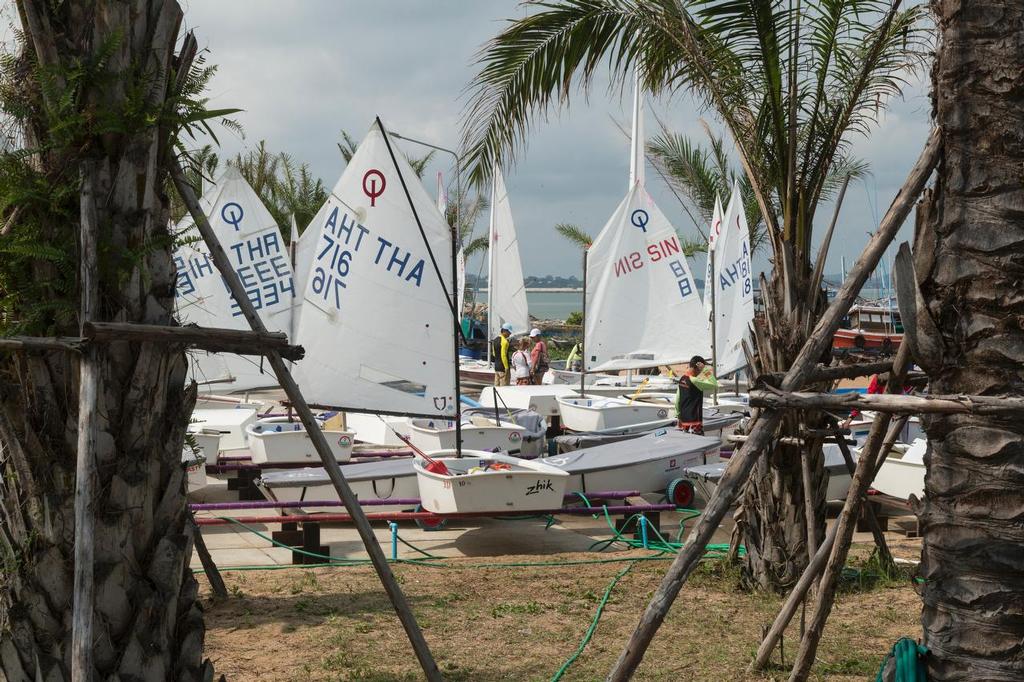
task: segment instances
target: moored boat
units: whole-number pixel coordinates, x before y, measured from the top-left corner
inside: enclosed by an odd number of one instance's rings
[[[895,350],[902,343],[903,327],[898,310],[878,305],[854,305],[848,313],[849,326],[836,331],[833,338],[833,347],[841,349],[862,349]]]
[[[644,403],[623,398],[592,396],[585,395],[574,397],[559,397],[558,401],[563,426],[567,429],[587,432],[621,428],[663,420],[671,420],[671,409],[668,405]]]
[[[500,451],[514,454],[520,452],[526,428],[507,420],[499,422],[476,414],[472,419],[464,419],[461,426],[462,447],[466,449],[491,452]],[[429,418],[415,418],[410,421],[411,443],[421,450],[431,451],[454,450],[456,442],[456,423],[452,420]]]

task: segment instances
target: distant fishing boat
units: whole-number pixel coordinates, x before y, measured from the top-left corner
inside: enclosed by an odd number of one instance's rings
[[[896,351],[902,341],[904,331],[898,310],[892,307],[874,304],[859,304],[851,307],[848,316],[848,327],[841,328],[836,331],[833,338],[833,348],[848,349],[866,349]]]

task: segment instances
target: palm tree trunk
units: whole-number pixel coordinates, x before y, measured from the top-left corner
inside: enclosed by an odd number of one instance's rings
[[[88,158],[95,169],[98,224],[101,238],[99,319],[162,325],[172,324],[175,270],[171,260],[164,164],[172,138],[166,118],[152,115],[164,110],[182,11],[175,0],[138,0],[134,3],[19,0],[18,7],[26,33],[26,47],[42,66],[21,84],[27,99],[35,98],[40,113],[27,119],[25,138],[31,146],[48,148],[34,161],[43,179],[72,190],[67,202],[54,195],[52,212],[33,215],[44,243],[65,244],[72,255],[79,229],[76,184],[80,162]],[[95,679],[209,680],[214,673],[203,657],[204,624],[195,581],[189,568],[194,533],[186,518],[185,477],[180,460],[185,428],[195,399],[195,389],[184,390],[187,366],[182,350],[162,344],[114,342],[97,349],[100,372],[95,513],[95,590],[93,659]],[[24,355],[0,357],[0,517],[0,680],[70,680],[71,624],[78,371],[78,359],[66,354]],[[88,63],[100,50],[106,53],[100,68],[105,72],[50,90],[49,78],[71,76],[73,64]],[[54,297],[77,309],[77,283],[72,275]],[[52,92],[67,95],[77,87],[70,109],[55,112]],[[53,319],[50,333],[76,334],[75,320]],[[59,279],[61,270],[36,262],[32,275]],[[57,139],[52,126],[54,114],[76,128]]]
[[[821,449],[796,447],[777,444],[759,458],[746,485],[737,517],[741,522],[746,555],[744,578],[749,585],[758,589],[785,592],[795,584],[809,561],[808,540],[813,539],[816,547],[824,539],[826,482]],[[812,325],[802,320],[795,325],[790,321],[796,317],[785,313],[784,274],[776,267],[770,283],[761,282],[766,316],[756,322],[755,342],[761,372],[786,372],[804,343]],[[817,416],[795,414],[784,417],[778,436],[799,436],[801,420],[821,418]],[[810,502],[814,522],[809,521],[802,472],[803,457],[810,458],[810,488],[814,497]],[[820,304],[812,319],[816,320],[824,309]],[[823,426],[816,421],[803,423],[814,428]]]
[[[965,3],[935,0],[940,42],[933,74],[933,114],[942,131],[944,149],[935,190],[917,238],[916,267],[927,310],[938,331],[919,346],[931,351],[917,360],[929,372],[931,392],[1021,396],[1024,335],[1020,323],[1024,310],[1021,282],[1024,277],[1024,228],[1021,218],[1024,199],[1021,170],[1024,165],[1024,5],[1018,2]],[[919,513],[924,541],[921,566],[925,646],[929,647],[928,674],[930,680],[1024,680],[1024,461],[1024,426],[1021,422],[959,415],[928,418],[926,425],[930,445],[923,506]]]

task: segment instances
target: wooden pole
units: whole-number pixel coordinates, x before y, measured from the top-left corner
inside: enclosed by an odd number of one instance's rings
[[[368,554],[402,624],[427,679],[433,681],[441,681],[442,677],[410,607],[390,568],[363,510],[348,485],[322,431],[281,356],[275,351],[271,351],[268,360],[281,385],[300,418],[334,487],[352,518]],[[174,160],[171,167],[172,178],[210,252],[210,256],[220,272],[246,319],[254,331],[267,332],[258,316],[227,256],[216,236],[178,162]]]
[[[94,679],[93,650],[94,572],[94,529],[95,525],[94,492],[96,473],[95,453],[99,424],[98,397],[100,372],[97,347],[89,347],[81,354],[78,417],[78,433],[74,505],[75,523],[72,630],[71,677],[74,682],[90,682]],[[97,171],[94,161],[86,161],[82,164],[80,255],[81,295],[80,322],[83,326],[99,314],[98,220],[96,207]]]
[[[763,669],[768,663],[772,652],[780,640],[785,630],[795,615],[798,607],[803,603],[808,593],[817,582],[817,578],[824,568],[835,541],[839,523],[834,523],[830,528],[824,541],[792,590],[758,649],[754,661],[751,665],[752,670]],[[901,423],[890,428],[890,433],[898,434],[902,427]]]
[[[864,516],[871,531],[882,563],[886,570],[892,570],[895,565],[891,552],[888,546],[880,523],[871,504],[864,504]],[[846,441],[837,435],[837,443],[847,469],[852,477],[856,472],[856,466]],[[900,432],[906,422],[906,418],[900,418],[898,421]],[[874,480],[874,471],[871,479]],[[838,424],[835,430],[839,430]]]
[[[837,528],[836,538],[818,585],[817,596],[809,624],[802,640],[790,677],[790,682],[806,679],[814,660],[820,638],[834,602],[838,579],[845,564],[863,497],[875,475],[875,465],[881,452],[891,447],[902,429],[901,419],[890,429],[892,418],[888,413],[879,413],[875,418],[858,462],[843,509],[836,523]],[[909,345],[900,347],[895,360],[893,375],[887,386],[887,391],[896,392],[902,390],[903,379],[910,361]]]
[[[281,332],[258,332],[232,329],[203,327],[192,325],[181,327],[127,323],[99,322],[85,322],[82,333],[88,341],[125,341],[177,343],[213,352],[225,352],[243,355],[266,355],[272,350],[288,360],[301,360],[305,350],[300,346],[289,345],[287,336]]]
[[[684,547],[675,558],[608,678],[615,682],[623,682],[631,678],[659,627],[686,579],[697,565],[708,543],[745,483],[757,457],[769,444],[781,419],[779,411],[771,411],[761,416],[751,430],[750,439],[732,456],[722,479]],[[782,382],[782,389],[791,391],[802,385],[830,343],[835,332],[870,274],[904,222],[937,162],[941,146],[939,133],[935,130],[888,211],[832,303],[820,320]]]
[[[73,353],[80,353],[85,345],[81,337],[53,337],[51,338],[14,336],[0,339],[0,351],[68,352]]]
[[[820,365],[810,372],[805,380],[805,384],[812,384],[867,376],[892,371],[892,360],[885,360],[876,362],[833,366],[824,366]],[[786,374],[779,372],[763,374],[755,377],[755,383],[772,386],[779,386]]]
[[[822,438],[811,440],[806,451],[800,458],[802,486],[804,498],[804,507],[806,527],[808,562],[813,561],[818,546],[816,532],[818,525],[817,521],[818,513],[814,506],[814,490],[811,467],[812,458],[821,456],[822,448]]]
[[[228,594],[224,581],[206,545],[200,528],[197,523],[191,510],[188,513],[188,521],[193,530],[193,538],[195,550],[199,557],[206,576],[210,583],[214,595],[219,598],[226,598]]]
[[[907,415],[922,414],[965,414],[1014,417],[1024,416],[1024,398],[991,396],[949,395],[928,395],[924,396],[883,394],[865,395],[852,393],[840,394],[805,392],[784,392],[750,391],[750,406],[779,410],[783,409],[843,411],[854,409]]]

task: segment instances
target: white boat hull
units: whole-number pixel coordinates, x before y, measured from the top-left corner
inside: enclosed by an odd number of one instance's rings
[[[301,423],[282,417],[261,420],[247,427],[252,463],[263,466],[281,464],[315,463],[320,462],[320,458],[307,432]],[[354,438],[352,432],[337,430],[323,430],[324,435],[337,462],[347,462],[352,456]]]
[[[526,409],[536,412],[546,418],[560,415],[558,397],[571,397],[576,395],[575,389],[567,385],[550,384],[552,385],[539,385],[488,387],[481,391],[479,402],[485,407],[493,408],[496,404],[499,410],[512,409]]]
[[[464,452],[461,459],[444,459],[450,474],[435,473],[427,470],[426,461],[418,457],[414,464],[422,506],[429,511],[440,514],[502,512],[524,512],[557,510],[561,508],[569,476],[566,472],[538,461],[527,461],[501,454]],[[485,469],[494,462],[511,468],[499,471]]]
[[[871,487],[883,494],[902,500],[908,500],[912,494],[919,499],[924,499],[925,478],[926,468],[923,458],[927,447],[927,441],[919,438],[909,446],[897,446],[901,451],[893,450],[879,469]]]
[[[624,428],[634,425],[662,420],[671,419],[670,408],[666,405],[645,403],[618,398],[606,398],[591,396],[558,399],[563,426],[567,429],[584,432],[596,432]]]
[[[237,409],[199,409],[193,410],[191,428],[216,431],[220,434],[219,450],[223,451],[244,449],[248,447],[247,436],[247,428],[256,422],[257,416],[256,410],[245,408]]]
[[[461,431],[463,450],[475,450],[491,452],[496,450],[504,452],[515,453],[520,451],[526,429],[513,423],[504,423],[500,426],[496,425],[485,426],[463,423]],[[423,451],[455,450],[456,445],[456,429],[453,421],[440,419],[413,419],[410,424],[412,444]]]
[[[411,434],[409,425],[411,420],[407,417],[360,413],[345,413],[345,423],[347,430],[354,433],[356,439],[362,442],[388,446],[405,446],[405,444],[396,434],[396,432],[408,438]]]

